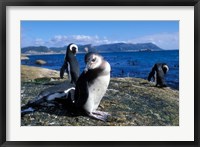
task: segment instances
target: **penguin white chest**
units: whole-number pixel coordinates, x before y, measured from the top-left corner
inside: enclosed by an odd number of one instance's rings
[[[101,100],[106,92],[107,89],[109,84],[110,78],[110,74],[106,75],[104,75],[97,77],[91,85],[90,84],[88,88],[89,92],[89,95],[87,101],[84,106],[84,109],[89,112],[91,112],[95,111],[98,107],[100,103]]]

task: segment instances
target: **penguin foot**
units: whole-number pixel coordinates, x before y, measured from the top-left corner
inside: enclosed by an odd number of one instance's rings
[[[109,115],[111,115],[106,112],[99,111],[95,111],[87,114],[89,115],[89,116],[98,120],[100,120],[106,122],[108,117]]]
[[[93,114],[102,115],[104,115],[111,116],[108,112],[98,111],[93,111]]]

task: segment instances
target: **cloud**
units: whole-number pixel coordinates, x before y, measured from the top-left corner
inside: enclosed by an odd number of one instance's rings
[[[165,33],[149,35],[136,38],[132,38],[128,40],[113,40],[106,37],[107,36],[100,37],[97,35],[92,36],[86,35],[68,35],[70,36],[64,35],[56,35],[51,38],[47,40],[43,40],[42,38],[36,38],[34,41],[33,40],[31,45],[35,45],[38,46],[42,45],[50,47],[61,47],[69,44],[70,43],[83,44],[81,45],[87,44],[98,45],[102,44],[119,43],[144,43],[151,42],[164,49],[178,49],[179,47],[179,36],[178,32],[174,32],[176,33]]]
[[[78,44],[91,44],[95,45],[104,44],[110,43],[110,41],[108,39],[104,38],[100,38],[100,37],[96,35],[94,36],[80,35],[73,35],[70,39],[72,40],[70,41]]]
[[[94,36],[80,35],[73,35],[71,38],[72,41],[76,42],[80,42],[82,44],[86,44],[90,42],[92,42],[99,39],[99,37],[98,36]]]
[[[67,36],[57,35],[55,36],[54,37],[50,39],[50,42],[54,43],[52,42],[56,43],[65,41],[69,38]]]
[[[33,44],[38,46],[40,45],[44,45],[50,47],[54,46],[55,47],[59,47],[64,46],[70,43],[83,44],[91,44],[95,45],[104,44],[112,43],[112,41],[110,41],[106,38],[105,37],[101,38],[99,36],[95,35],[96,36],[80,35],[73,35],[69,36],[63,35],[56,35],[49,39],[50,40],[44,41],[43,39],[39,38],[35,39]]]
[[[44,39],[38,38],[36,40],[35,38],[35,43],[33,44],[38,45],[40,46],[45,45],[45,41],[42,40]]]
[[[173,33],[166,33],[156,34],[144,36],[143,37],[135,38],[127,41],[130,43],[140,43],[151,42],[164,49],[178,49],[179,47],[179,33],[177,32]]]

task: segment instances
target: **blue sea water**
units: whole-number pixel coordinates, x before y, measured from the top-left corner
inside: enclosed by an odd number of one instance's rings
[[[177,50],[167,50],[169,51],[165,51],[143,52],[127,52],[105,53],[101,53],[101,54],[110,64],[112,69],[111,73],[111,77],[133,77],[147,79],[148,75],[152,68],[155,63],[161,62],[167,63],[169,67],[169,71],[166,75],[166,79],[167,85],[175,89],[179,89],[179,51]],[[29,56],[29,60],[22,60],[21,63],[23,65],[36,66],[57,70],[59,71],[63,63],[65,54],[54,54],[52,55],[31,55]],[[85,65],[84,62],[84,55],[86,54],[77,54],[77,58],[79,62],[80,66],[80,71],[83,71]],[[48,63],[46,64],[41,66],[35,64],[35,61],[40,59],[44,60]]]

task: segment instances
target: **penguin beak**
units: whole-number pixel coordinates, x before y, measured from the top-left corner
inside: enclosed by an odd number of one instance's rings
[[[74,55],[75,57],[77,52],[78,54],[78,49],[77,47],[74,51]]]
[[[76,56],[77,51],[75,50],[73,50],[74,57],[75,56]]]
[[[75,57],[77,52],[78,54],[78,48],[74,47],[73,46],[72,50],[71,50],[74,55]]]
[[[90,65],[91,64],[87,63],[85,68],[84,71],[85,73],[88,72],[89,68],[90,70]]]
[[[84,70],[84,73],[87,73],[88,69],[87,66]]]

